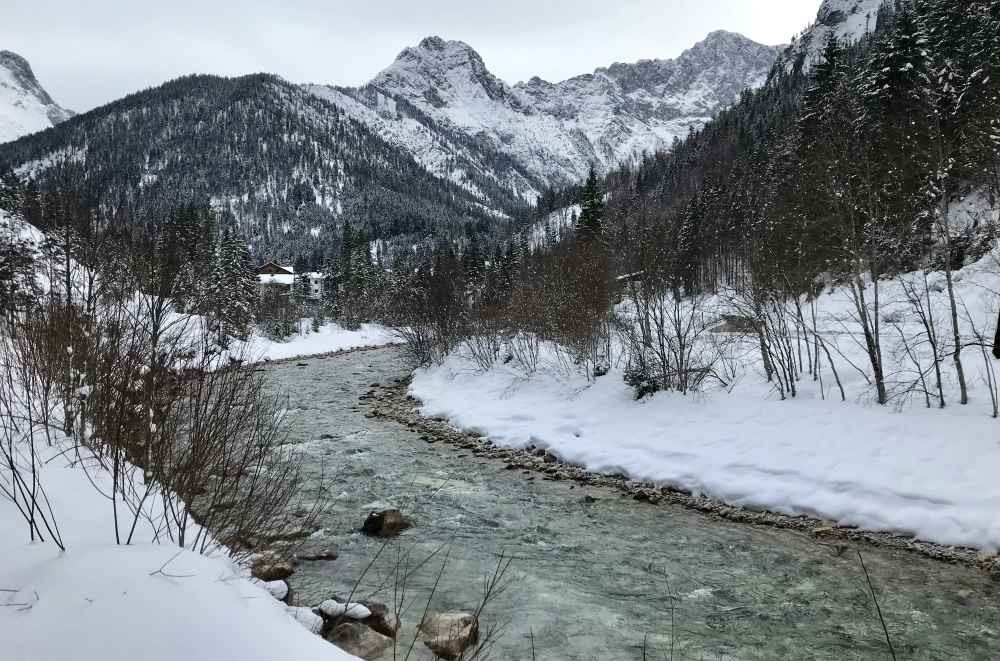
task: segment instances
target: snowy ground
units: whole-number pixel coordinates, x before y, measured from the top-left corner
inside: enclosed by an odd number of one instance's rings
[[[53,448],[39,445],[46,458],[42,480],[68,551],[61,553],[53,542],[29,543],[26,526],[11,501],[0,497],[0,636],[3,658],[36,661],[112,661],[200,659],[230,659],[272,661],[279,659],[347,661],[353,658],[294,621],[283,605],[224,556],[206,557],[166,543],[152,543],[152,526],[140,519],[135,545],[116,546],[110,503],[97,489],[109,490],[110,478],[86,460],[70,466],[74,453],[59,445]],[[89,466],[92,483],[83,469],[84,462]]]
[[[348,330],[335,323],[329,323],[321,327],[317,333],[310,330],[308,320],[303,320],[301,332],[282,342],[276,342],[265,337],[259,336],[252,338],[247,348],[248,354],[258,360],[280,360],[328,353],[364,347],[388,345],[403,342],[391,329],[375,324],[362,324],[358,330]]]
[[[758,361],[745,359],[742,379],[732,392],[715,391],[686,396],[662,393],[638,402],[622,379],[621,365],[594,382],[550,362],[531,376],[509,364],[484,372],[458,351],[442,365],[417,371],[409,392],[423,402],[422,414],[445,417],[458,426],[482,432],[501,444],[519,447],[535,444],[586,468],[687,489],[737,505],[823,519],[874,530],[891,531],[942,544],[969,546],[994,551],[1000,548],[1000,422],[992,418],[983,357],[978,347],[964,350],[971,400],[969,406],[959,406],[950,359],[943,366],[948,407],[927,409],[922,395],[898,396],[915,373],[897,350],[895,323],[912,339],[920,331],[914,315],[905,306],[899,281],[881,284],[884,350],[890,365],[890,389],[898,395],[890,406],[874,405],[871,385],[847,361],[866,366],[846,292],[837,288],[822,295],[817,303],[820,328],[841,351],[834,354],[848,397],[843,403],[827,370],[824,392],[806,375],[797,399],[782,402],[764,378]],[[973,324],[992,339],[1000,293],[1000,258],[994,254],[956,274],[957,291],[970,314],[963,313],[963,341],[971,340]],[[942,274],[929,275],[932,299],[942,336],[947,337],[947,318]],[[918,274],[910,274],[910,282],[923,283]]]

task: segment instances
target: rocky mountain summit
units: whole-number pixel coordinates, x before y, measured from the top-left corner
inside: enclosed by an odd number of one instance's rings
[[[702,126],[724,107],[734,102],[743,89],[761,86],[782,47],[764,46],[735,33],[716,31],[674,60],[646,60],[629,64],[616,64],[554,84],[536,77],[512,86],[491,73],[480,55],[470,45],[433,36],[401,52],[394,63],[377,75],[368,86],[387,98],[401,98],[445,128],[462,133],[494,152],[505,154],[522,167],[526,176],[554,184],[580,181],[592,163],[605,170],[647,152],[669,148],[674,139]],[[357,99],[357,91],[340,90]]]
[[[0,143],[14,140],[24,135],[36,132],[55,125],[72,117],[75,113],[58,105],[38,82],[27,60],[14,52],[4,50],[0,52]]]

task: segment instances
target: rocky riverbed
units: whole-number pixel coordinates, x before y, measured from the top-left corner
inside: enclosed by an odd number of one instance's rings
[[[400,575],[407,578],[400,638],[405,646],[416,631],[428,598],[432,612],[469,611],[480,602],[484,577],[495,571],[499,556],[512,558],[509,586],[484,614],[484,622],[504,625],[492,658],[530,658],[532,644],[539,659],[642,658],[643,644],[654,657],[674,649],[677,658],[802,659],[884,658],[885,640],[856,552],[862,552],[898,655],[912,659],[1000,658],[1000,609],[992,596],[995,584],[996,562],[967,550],[945,548],[839,527],[826,522],[741,510],[695,496],[611,476],[591,474],[541,450],[511,450],[418,416],[405,390],[409,365],[401,349],[391,348],[269,366],[277,390],[287,395],[292,442],[300,447],[309,479],[328,483],[321,531],[308,539],[290,583],[294,602],[313,606],[334,595],[393,604],[399,597]],[[414,524],[388,544],[359,532],[370,509],[398,506]]]

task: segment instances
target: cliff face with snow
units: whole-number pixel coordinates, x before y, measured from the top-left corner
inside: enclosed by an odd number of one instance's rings
[[[37,80],[27,60],[11,51],[0,51],[0,143],[11,141],[27,134],[43,130],[72,117],[74,113],[56,104]]]
[[[817,21],[799,36],[785,54],[786,59],[790,62],[800,55],[804,55],[806,67],[811,66],[817,61],[830,37],[834,36],[843,43],[857,41],[867,33],[875,29],[879,10],[885,0],[823,0],[817,14]]]
[[[537,78],[512,86],[492,75],[478,52],[463,42],[431,37],[404,51],[362,91],[311,86],[312,91],[345,108],[353,117],[374,126],[391,141],[418,145],[425,162],[439,161],[455,149],[444,150],[428,137],[426,120],[415,127],[411,116],[399,117],[391,100],[401,99],[453,136],[450,142],[465,140],[509,160],[501,178],[518,187],[533,188],[533,182],[563,184],[582,180],[592,163],[603,170],[647,152],[668,148],[672,141],[701,126],[724,107],[734,102],[744,88],[761,86],[780,49],[762,45],[736,34],[718,31],[674,60],[647,60],[632,64],[617,64],[555,84]]]

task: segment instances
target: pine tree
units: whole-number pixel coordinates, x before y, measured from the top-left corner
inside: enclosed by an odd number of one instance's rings
[[[592,165],[580,199],[582,210],[576,225],[576,236],[586,242],[598,240],[604,237],[604,218],[605,208],[603,198],[599,188],[596,172]]]
[[[483,259],[478,241],[475,234],[469,236],[469,241],[462,256],[462,267],[467,288],[467,295],[474,296],[481,290],[485,276]]]
[[[214,322],[221,345],[226,346],[230,336],[245,338],[253,321],[258,295],[258,285],[248,247],[232,229],[227,229],[215,248],[213,264],[206,289],[207,314]]]

